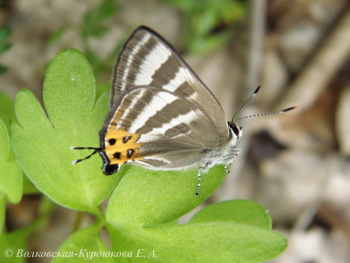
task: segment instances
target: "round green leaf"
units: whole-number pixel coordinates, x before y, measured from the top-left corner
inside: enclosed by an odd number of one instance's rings
[[[108,227],[111,237],[113,251],[132,251],[135,258],[142,248],[143,262],[203,262],[258,263],[267,261],[279,255],[287,247],[287,242],[284,236],[276,232],[244,224],[239,224],[232,222],[227,222],[215,221],[217,222],[198,223],[194,223],[182,225],[166,224],[147,227],[136,227],[125,232],[125,229],[119,229],[113,226]]]
[[[154,171],[135,166],[130,168],[123,166],[120,172],[123,176],[120,182],[110,198],[106,213],[106,221],[111,224],[126,227],[137,225],[148,225],[165,223],[173,220],[187,213],[197,206],[210,196],[219,186],[226,175],[224,168],[221,164],[211,169],[206,173],[202,174],[201,188],[199,198],[195,195],[198,182],[197,169],[193,169],[186,171]]]
[[[87,161],[73,166],[72,161],[86,156],[92,152],[88,150],[78,151],[70,150],[71,146],[84,146],[99,147],[98,132],[102,126],[103,121],[108,109],[108,97],[105,93],[94,105],[95,97],[95,82],[92,70],[84,56],[78,50],[70,49],[61,52],[54,58],[47,71],[45,79],[43,95],[47,115],[33,94],[27,90],[23,90],[18,93],[15,106],[16,114],[19,124],[13,124],[11,128],[11,136],[15,152],[20,161],[21,165],[28,177],[38,189],[59,204],[74,209],[95,212],[95,207],[110,195],[118,180],[118,175],[106,177],[101,172],[101,159],[96,155]]]
[[[257,203],[247,200],[230,200],[226,201],[209,205],[205,207],[196,213],[191,219],[188,223],[197,223],[213,221],[231,221],[236,223],[247,224],[261,228],[266,229],[271,229],[271,219],[267,211],[264,207]]]

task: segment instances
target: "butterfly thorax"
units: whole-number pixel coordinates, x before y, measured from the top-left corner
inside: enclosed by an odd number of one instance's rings
[[[229,132],[229,136],[226,142],[225,143],[220,145],[213,149],[208,149],[207,153],[207,157],[203,158],[204,163],[200,166],[208,168],[213,166],[217,164],[226,164],[232,162],[232,161],[241,151],[241,149],[236,147],[238,141],[241,137],[243,132],[242,133],[242,128],[240,128],[233,123],[228,123]]]

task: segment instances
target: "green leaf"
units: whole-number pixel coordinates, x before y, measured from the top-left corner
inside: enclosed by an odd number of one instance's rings
[[[3,74],[7,72],[8,71],[8,67],[4,66],[0,64],[0,74]]]
[[[23,229],[17,230],[7,234],[3,233],[0,237],[0,262],[5,263],[18,263],[25,262],[26,258],[25,259],[24,254],[27,250],[26,249],[26,241],[31,230],[30,228],[25,228]]]
[[[112,245],[112,251],[133,251],[133,257],[141,254],[145,262],[231,262],[244,263],[242,262],[256,263],[269,260],[277,256],[286,248],[287,242],[284,236],[274,231],[270,230],[271,225],[271,221],[266,210],[261,206],[253,202],[242,200],[228,201],[211,205],[198,212],[188,224],[181,225],[171,224],[165,224],[145,226],[130,226],[126,228],[114,222],[114,225],[108,225],[108,229],[111,235]],[[134,218],[129,219],[132,223]],[[142,247],[142,251],[138,250]]]
[[[185,44],[190,53],[196,54],[200,54],[209,52],[219,48],[231,39],[224,36],[232,36],[235,27],[239,25],[247,13],[248,8],[247,1],[231,0],[167,0],[165,1],[179,8],[183,15],[186,25],[183,29]]]
[[[9,38],[11,34],[11,30],[9,26],[1,26],[0,29],[0,53],[2,53],[9,49],[11,46],[11,44],[6,42],[9,40],[7,39]]]
[[[63,262],[86,262],[87,259],[93,262],[114,262],[112,257],[110,255],[110,251],[100,238],[101,225],[96,223],[88,227],[80,230],[79,230],[72,235],[62,244],[58,250],[58,253],[62,255],[74,255],[71,257],[55,257],[52,262],[54,263]]]
[[[236,223],[247,224],[258,227],[264,229],[271,229],[271,220],[267,210],[261,205],[251,201],[245,200],[230,200],[226,201],[209,205],[202,209],[193,216],[189,222],[190,223],[197,223],[213,221],[232,221]]]
[[[201,188],[199,197],[195,196],[198,182],[197,169],[193,169],[181,172],[177,171],[153,171],[139,167],[134,166],[129,168],[125,164],[119,173],[123,174],[122,178],[109,200],[106,213],[106,221],[111,224],[128,228],[137,225],[149,225],[165,223],[173,220],[187,213],[197,206],[210,196],[219,186],[226,175],[223,165],[219,165],[209,170],[209,172],[202,175]]]
[[[8,40],[8,39],[11,35],[11,30],[9,26],[1,26],[0,29],[0,43],[2,43]]]
[[[0,92],[0,117],[4,122],[8,130],[9,128],[10,121],[14,122],[18,122],[17,121],[15,113],[14,101],[5,93],[1,91]],[[38,193],[38,191],[35,187],[30,181],[24,173],[23,175],[23,194],[29,194]],[[16,159],[16,157],[13,152],[12,148],[11,147],[9,160]]]
[[[96,87],[96,97],[99,98],[103,95],[101,94],[103,94],[111,89],[111,87],[110,83],[98,83]]]
[[[21,200],[22,194],[22,171],[17,161],[9,160],[10,156],[10,140],[7,131],[6,127],[3,121],[0,118],[0,179],[0,193],[5,193],[8,199],[11,203],[17,203]]]
[[[204,37],[192,38],[188,43],[189,51],[193,54],[201,54],[216,50],[222,46],[229,40],[231,36],[231,32],[223,32],[221,33]]]
[[[141,247],[145,262],[208,262],[257,263],[269,260],[277,256],[286,248],[287,242],[285,238],[279,233],[269,230],[259,228],[244,224],[239,224],[227,221],[215,221],[217,222],[195,223],[180,225],[166,224],[140,228],[135,227],[134,231],[125,232],[125,230],[108,225],[108,229],[111,235],[112,245],[112,251],[132,251],[135,257]]]
[[[0,117],[3,121],[8,129],[10,121],[10,120],[15,121],[16,121],[16,119],[14,107],[14,101],[4,92],[0,91]]]
[[[103,0],[97,10],[97,15],[96,15],[98,19],[99,20],[103,21],[108,19],[114,15],[115,15],[118,10],[117,5],[117,1],[115,0]]]
[[[0,236],[2,235],[3,231],[5,228],[5,224],[6,208],[6,203],[7,199],[4,193],[0,193]]]
[[[118,174],[107,177],[101,173],[101,159],[96,155],[87,161],[73,166],[72,161],[86,156],[92,152],[88,150],[78,151],[71,151],[70,146],[85,146],[98,147],[99,143],[98,132],[102,126],[104,118],[108,110],[108,94],[104,94],[94,106],[95,94],[95,82],[92,70],[85,57],[78,50],[70,49],[61,52],[54,58],[47,71],[44,84],[43,97],[47,116],[40,104],[29,90],[23,90],[18,93],[15,106],[17,118],[20,124],[12,124],[11,129],[11,137],[13,141],[13,147],[23,169],[29,178],[36,186],[42,192],[59,204],[74,209],[96,213],[96,206],[109,196],[118,181]]]
[[[23,176],[23,194],[39,194],[40,192],[35,186],[24,173]]]
[[[286,248],[287,240],[280,234],[271,230],[271,221],[265,208],[253,202],[241,200],[224,202],[210,206],[197,213],[189,223],[184,225],[174,224],[173,220],[191,210],[206,199],[221,183],[225,175],[224,167],[220,165],[213,168],[207,174],[203,174],[200,196],[196,199],[195,194],[197,179],[196,169],[186,172],[155,172],[136,167],[121,171],[124,175],[109,200],[106,213],[106,221],[111,237],[113,251],[131,251],[134,257],[142,257],[144,262],[240,262],[262,262],[277,256]]]
[[[65,25],[61,27],[57,30],[57,31],[50,35],[47,41],[49,44],[53,44],[59,42],[62,38],[67,32],[70,28],[69,26]]]
[[[117,8],[116,1],[114,0],[103,0],[98,8],[94,10],[91,12],[86,13],[84,19],[82,29],[82,35],[84,38],[91,37],[98,37],[96,38],[103,36],[109,29],[104,23],[117,12]]]
[[[9,129],[9,125],[11,121],[17,122],[16,121],[16,119],[14,107],[14,101],[4,92],[0,91],[0,117],[3,121],[8,131]],[[10,153],[9,160],[16,159],[16,158],[13,152],[12,148],[10,148]]]
[[[10,43],[1,43],[0,46],[0,53],[4,53],[6,51],[11,48],[12,44]]]

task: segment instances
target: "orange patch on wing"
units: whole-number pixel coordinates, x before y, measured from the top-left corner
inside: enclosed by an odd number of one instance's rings
[[[140,154],[139,147],[144,144],[135,142],[140,138],[140,134],[133,134],[126,131],[122,129],[115,130],[116,126],[112,124],[106,134],[106,149],[104,150],[107,154],[109,158],[111,164],[120,164],[118,165],[124,164],[126,161],[141,160],[144,158]]]

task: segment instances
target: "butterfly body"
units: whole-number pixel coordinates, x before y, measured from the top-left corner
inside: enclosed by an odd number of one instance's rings
[[[225,164],[225,169],[228,173],[227,167],[241,151],[235,147],[242,134],[242,129],[236,125],[237,121],[227,121],[221,106],[215,97],[168,42],[150,28],[142,26],[135,30],[126,42],[120,52],[114,69],[110,99],[110,110],[99,133],[100,141],[100,147],[72,147],[72,149],[93,149],[93,153],[83,159],[75,160],[73,164],[89,158],[98,152],[103,161],[102,170],[107,176],[117,172],[120,166],[127,163],[142,166],[149,169],[160,170],[178,170],[197,167],[199,180],[196,195],[199,194],[201,176],[202,172],[217,164]],[[258,92],[259,88],[255,92],[243,106]],[[294,108],[290,108],[276,113],[282,113]],[[268,115],[267,113],[252,116]]]
[[[121,165],[125,163],[137,164],[148,168],[160,170],[176,170],[194,167],[209,167],[218,163],[224,163],[238,154],[239,150],[234,148],[242,132],[238,129],[233,130],[226,122],[227,132],[227,138],[221,138],[211,120],[199,109],[197,105],[168,91],[149,86],[140,86],[142,87],[131,88],[119,97],[106,119],[104,127],[100,130],[100,148],[104,150],[99,154],[104,156],[103,170],[105,174],[111,174]],[[207,133],[203,133],[202,127],[208,127]],[[156,103],[150,102],[151,97]],[[130,121],[135,119],[139,121]]]

